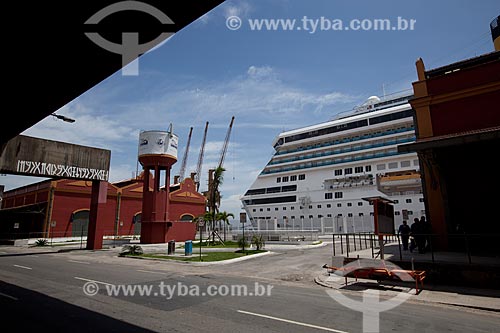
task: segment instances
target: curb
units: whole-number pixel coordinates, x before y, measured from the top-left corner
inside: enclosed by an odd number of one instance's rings
[[[203,262],[192,262],[172,259],[156,258],[152,258],[132,256],[123,256],[126,258],[146,260],[152,260],[168,262],[172,262],[189,265],[196,266],[200,266],[221,265],[230,264],[236,262],[247,260],[266,255],[274,253],[270,251],[260,253],[248,255],[242,257],[224,260],[217,261]],[[118,256],[120,258],[124,258],[119,256]]]
[[[450,302],[445,302],[426,299],[420,299],[411,297],[411,301],[413,302],[425,304],[431,303],[436,304],[464,308],[484,311],[496,313],[500,313],[500,308],[494,308],[482,306],[462,304]],[[314,279],[315,283],[321,286],[332,289],[338,289],[331,285],[322,281],[317,275]],[[348,292],[352,292],[351,290]]]

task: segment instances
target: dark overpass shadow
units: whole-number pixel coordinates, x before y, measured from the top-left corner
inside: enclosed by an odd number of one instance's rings
[[[23,288],[1,281],[0,282],[0,307],[2,310],[2,326],[9,331],[16,332],[35,332],[39,331],[58,332],[86,333],[91,332],[121,332],[133,333],[138,332],[145,333],[153,331],[124,322],[65,302],[34,291]]]

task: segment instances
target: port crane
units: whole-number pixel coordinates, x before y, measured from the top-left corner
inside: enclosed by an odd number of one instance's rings
[[[181,183],[184,179],[186,166],[188,157],[190,144],[193,130],[193,127],[191,127],[189,133],[187,142],[186,147],[181,165],[179,175],[179,180]]]
[[[199,191],[200,184],[200,180],[202,168],[203,159],[204,155],[204,151],[206,140],[209,122],[207,120],[205,127],[199,154],[195,176],[195,178],[196,190]]]

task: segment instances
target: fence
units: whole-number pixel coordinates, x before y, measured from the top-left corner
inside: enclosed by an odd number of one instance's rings
[[[437,234],[420,234],[423,240],[421,252],[416,247],[412,252],[404,250],[400,235],[385,235],[381,236],[384,255],[390,256],[395,260],[411,262],[451,262],[458,263],[500,265],[500,249],[496,245],[500,238],[500,234],[476,234],[462,233],[460,234],[450,234],[445,236]],[[363,254],[372,258],[380,257],[380,250],[379,236],[372,233],[343,233],[341,234],[332,234],[332,238],[333,242],[332,249],[333,256],[340,255],[344,255],[348,257],[354,252],[370,249],[370,253]]]
[[[257,218],[252,221],[252,228],[258,231],[265,230],[289,230],[293,231],[298,230],[317,230],[320,234],[343,233],[374,232],[373,228],[374,224],[372,216],[348,216],[344,217],[340,216],[334,217],[310,217],[290,218],[259,219]]]

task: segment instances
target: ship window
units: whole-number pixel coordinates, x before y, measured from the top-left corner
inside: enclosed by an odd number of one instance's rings
[[[327,218],[331,218],[332,216],[332,214],[327,214]]]
[[[324,216],[320,214],[319,213],[318,218],[322,218]]]
[[[333,197],[333,193],[325,193],[325,199],[332,199]]]
[[[361,217],[365,215],[363,213],[359,213],[360,218]]]
[[[309,205],[308,208],[311,209],[314,207],[311,205]]]
[[[296,191],[297,189],[297,185],[290,185],[286,186],[282,186],[281,188],[281,191],[284,192]]]
[[[286,208],[286,207],[282,207],[282,208],[285,212]]]
[[[347,176],[347,174],[352,174],[352,168],[346,168],[344,171],[344,172]]]
[[[254,207],[253,212],[256,212],[256,209]]]
[[[288,176],[284,176],[283,178],[282,176],[282,182],[288,182],[289,181],[289,177]]]
[[[246,192],[245,195],[252,195],[265,194],[266,189],[264,188],[260,188],[256,189],[251,189]]]
[[[338,169],[334,171],[335,173],[334,174],[335,176],[339,176],[342,175],[342,169]]]
[[[358,166],[360,167],[355,167],[355,173],[362,173],[363,171],[363,166]]]
[[[318,210],[319,209],[322,208],[322,205],[317,205]]]
[[[301,217],[300,215],[300,219],[304,219],[304,218],[303,214]]]
[[[374,216],[374,213],[372,212],[370,212],[370,216]]]
[[[336,215],[338,216],[336,217],[342,217],[344,215],[340,213]]]
[[[424,202],[424,198],[419,198],[419,202]]]
[[[353,214],[352,213],[348,213],[348,217],[353,217]]]
[[[281,183],[281,177],[277,177],[276,181],[277,183]]]
[[[271,193],[277,193],[281,192],[281,187],[271,187],[266,189],[266,193],[270,194]]]
[[[342,207],[342,205],[343,204],[339,203],[338,202],[337,207]]]
[[[409,210],[408,213],[408,215],[413,215],[413,211]]]
[[[414,116],[413,115],[413,110],[411,109],[394,113],[371,118],[369,120],[369,124],[372,125],[395,120],[410,117]]]
[[[291,206],[290,209],[293,210],[296,208],[293,206]]]
[[[380,164],[378,165],[377,166],[377,170],[385,170],[386,169],[386,165],[384,164]]]
[[[267,211],[270,211],[270,208],[267,208]]]
[[[275,207],[275,211],[278,211],[280,209],[277,207]]]
[[[299,174],[298,177],[299,180],[305,180],[305,174]]]
[[[267,198],[259,199],[254,199],[244,200],[244,204],[247,205],[259,205],[266,204],[283,203],[296,202],[297,199],[296,196],[278,196],[276,197]]]
[[[310,215],[308,216],[310,220],[311,219],[313,218],[313,215]]]
[[[290,177],[290,181],[297,181],[297,175],[293,175],[291,176]]]
[[[352,203],[348,202],[350,203],[347,203],[347,206],[350,207],[352,206]]]
[[[412,203],[412,199],[406,199],[406,203]]]
[[[258,211],[263,212],[263,208],[259,208],[261,209]]]
[[[331,204],[327,204],[327,208],[331,208]]]
[[[415,166],[419,166],[419,160],[417,159],[415,160],[413,160],[413,165]]]
[[[294,220],[295,218],[295,216],[291,216],[291,219]]]
[[[365,171],[367,172],[371,172],[371,165],[367,165],[366,167],[365,165]]]
[[[411,161],[402,161],[401,163],[401,167],[410,167],[411,163]]]
[[[337,199],[343,198],[343,193],[341,192],[335,192],[334,197]]]
[[[400,211],[396,211],[393,213],[397,216],[399,216],[401,214]]]
[[[394,202],[394,204],[398,204],[399,202],[399,200],[395,199],[397,200],[393,200]]]
[[[398,163],[396,162],[391,162],[388,164],[388,168],[390,169],[394,169],[398,167]]]
[[[363,202],[358,202],[358,204],[357,202],[358,206],[363,206]]]

